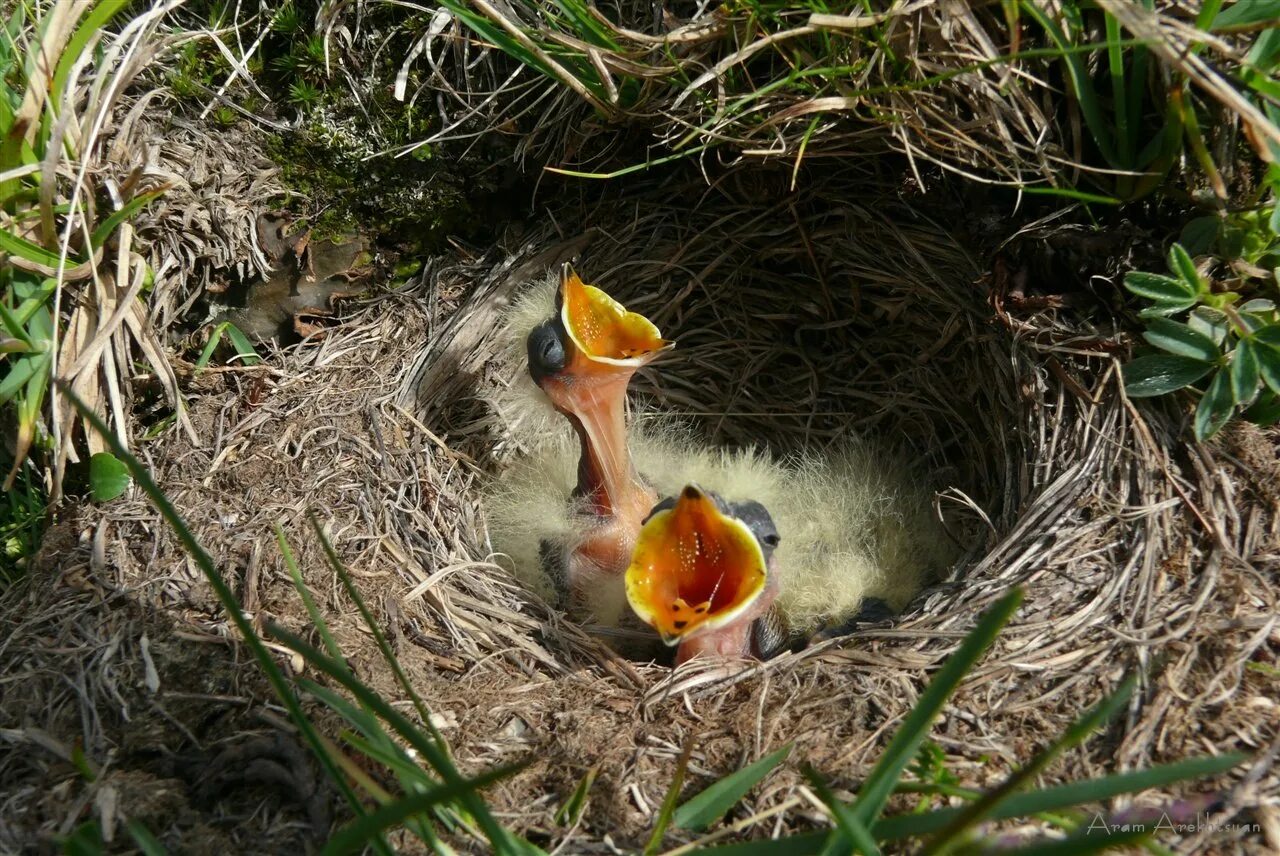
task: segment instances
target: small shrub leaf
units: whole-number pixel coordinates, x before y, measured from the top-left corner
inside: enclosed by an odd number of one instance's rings
[[[1201,378],[1213,368],[1213,364],[1184,356],[1153,355],[1137,358],[1123,367],[1123,375],[1127,394],[1132,398],[1152,397],[1165,394],[1185,387]]]
[[[100,452],[91,456],[89,478],[92,497],[97,502],[107,502],[120,496],[127,488],[130,482],[130,475],[126,465],[109,452]]]
[[[1143,334],[1145,339],[1154,346],[1170,353],[1195,359],[1206,362],[1216,361],[1221,355],[1215,342],[1209,337],[1186,324],[1162,318],[1155,318],[1148,321],[1148,329]]]
[[[1180,235],[1179,243],[1185,247],[1188,252],[1194,255],[1200,255],[1209,253],[1217,240],[1222,224],[1220,218],[1214,215],[1210,215],[1193,219],[1185,225]]]
[[[1124,287],[1135,295],[1163,303],[1175,303],[1194,299],[1197,291],[1190,285],[1172,277],[1141,271],[1131,271],[1124,276]]]
[[[1280,396],[1280,351],[1273,347],[1259,346],[1254,349],[1258,364],[1260,376],[1268,388]],[[1260,338],[1260,334],[1254,337],[1256,343]]]
[[[1196,298],[1186,298],[1186,299],[1170,302],[1161,302],[1141,310],[1139,316],[1146,319],[1169,316],[1182,312],[1195,306],[1197,302]]]
[[[1231,416],[1236,403],[1232,393],[1232,386],[1228,371],[1223,370],[1217,373],[1201,400],[1196,412],[1194,428],[1196,438],[1202,441],[1208,439],[1218,432]]]
[[[1280,396],[1268,390],[1262,394],[1252,406],[1242,414],[1245,419],[1255,424],[1265,427],[1280,422]]]
[[[1280,348],[1280,325],[1269,325],[1256,332],[1252,337],[1259,344],[1268,346],[1272,348]]]
[[[673,816],[674,825],[683,829],[702,830],[716,822],[745,796],[748,792],[786,759],[792,750],[792,744],[787,744],[769,755],[719,780],[678,807]]]
[[[1259,368],[1256,353],[1256,348],[1250,340],[1245,339],[1240,341],[1233,355],[1230,372],[1232,395],[1237,404],[1246,404],[1252,402],[1256,393],[1259,382]]]
[[[1169,260],[1170,270],[1176,273],[1180,279],[1192,289],[1192,293],[1200,293],[1204,288],[1204,284],[1189,253],[1180,243],[1174,243],[1170,249]]]
[[[1190,315],[1187,320],[1188,326],[1212,340],[1216,345],[1221,346],[1224,341],[1229,330],[1229,323],[1228,316],[1220,310],[1199,305]]]

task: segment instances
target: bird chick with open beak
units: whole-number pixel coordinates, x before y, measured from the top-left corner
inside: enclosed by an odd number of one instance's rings
[[[566,268],[557,299],[556,313],[534,328],[527,337],[528,370],[533,380],[574,429],[581,447],[574,495],[576,516],[590,518],[575,540],[562,546],[567,555],[556,557],[565,567],[571,608],[577,613],[589,613],[599,624],[616,625],[627,613],[622,582],[641,525],[658,497],[639,476],[632,463],[626,435],[625,412],[627,388],[636,371],[674,344],[662,338],[656,326],[643,316],[634,313]]]
[[[666,644],[677,646],[676,663],[701,656],[768,658],[786,645],[788,633],[774,604],[780,592],[772,558],[781,538],[769,513],[758,501],[730,502],[691,483],[675,498],[666,499],[655,507],[641,529],[625,578],[627,599],[638,617],[656,630]]]

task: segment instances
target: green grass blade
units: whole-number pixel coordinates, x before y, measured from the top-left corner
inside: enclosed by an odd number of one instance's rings
[[[247,336],[233,324],[227,321],[226,334],[228,339],[236,350],[237,355],[243,364],[247,366],[262,364],[262,359],[257,353]]]
[[[652,832],[643,852],[644,856],[656,853],[672,820],[693,746],[693,738],[690,734],[677,761],[672,780],[666,793]]]
[[[1244,753],[1232,753],[1220,756],[1199,757],[1137,771],[1115,774],[1101,778],[1065,784],[1014,796],[996,808],[988,820],[1003,820],[1070,808],[1152,788],[1164,787],[1177,782],[1220,774],[1248,760],[1250,756]],[[870,828],[875,841],[897,841],[934,833],[946,828],[965,808],[959,807],[941,809],[922,814],[903,814],[879,820]],[[818,856],[827,837],[826,832],[798,835],[776,840],[758,841],[707,848],[700,852],[717,856]]]
[[[1123,168],[1117,157],[1111,130],[1105,121],[1105,114],[1092,87],[1086,63],[1081,55],[1071,50],[1072,45],[1057,23],[1034,3],[1022,3],[1020,7],[1035,19],[1061,53],[1062,59],[1088,129],[1104,159],[1113,167]]]
[[[903,771],[916,755],[933,722],[964,677],[988,649],[1021,603],[1022,590],[1016,588],[1001,599],[986,613],[937,673],[903,722],[861,789],[853,807],[856,817],[864,824],[870,824],[878,817]]]
[[[195,364],[195,368],[203,368],[207,365],[221,340],[230,323],[224,321],[216,325],[210,333],[209,338],[205,346],[202,350]]]
[[[31,282],[14,282],[14,293],[21,301],[13,311],[13,315],[17,323],[25,327],[38,311],[46,306],[50,297],[55,293],[57,286],[57,281],[52,278],[43,278],[37,286]],[[52,326],[50,321],[43,325],[50,333],[41,334],[41,338],[47,338],[51,333]]]
[[[8,372],[0,381],[0,405],[7,403],[20,393],[27,384],[38,374],[46,374],[51,366],[52,356],[49,352],[33,354],[26,354],[16,359],[10,359]]]
[[[141,852],[146,856],[167,856],[167,850],[161,843],[149,830],[146,826],[136,819],[129,819],[126,824],[126,828]]]
[[[1165,786],[1181,781],[1216,775],[1237,766],[1250,757],[1244,753],[1229,753],[1221,756],[1203,756],[1141,770],[1114,774],[1103,777],[1060,785],[1013,796],[1001,803],[989,816],[988,820],[1004,820],[1075,807],[1088,803],[1098,803],[1117,796]],[[878,841],[897,840],[929,834],[942,830],[968,807],[941,809],[920,815],[897,815],[883,819],[873,826],[872,833]]]
[[[995,788],[985,793],[961,812],[956,819],[937,835],[922,852],[925,856],[945,853],[961,841],[962,837],[993,813],[999,805],[1031,782],[1065,751],[1082,743],[1096,730],[1115,715],[1130,698],[1137,682],[1136,676],[1129,676],[1115,692],[1087,712],[1067,729],[1065,733]]]
[[[1122,39],[1120,25],[1113,15],[1104,12],[1105,32],[1109,72],[1111,79],[1117,142],[1121,154],[1120,159],[1125,168],[1131,168],[1133,154],[1136,150],[1136,128],[1130,128],[1128,89],[1125,68],[1125,51],[1120,43]]]
[[[0,299],[0,322],[9,335],[30,347],[34,347],[34,343],[28,334],[24,326],[19,320],[5,305],[4,301]]]
[[[116,456],[127,466],[134,481],[146,493],[205,576],[208,583],[283,704],[317,758],[357,816],[364,815],[364,809],[347,783],[345,777],[329,755],[313,724],[306,716],[292,690],[207,553],[168,499],[155,483],[147,469],[130,453],[96,413],[84,405],[65,383],[59,382],[59,390],[108,445]],[[382,840],[375,840],[372,844],[378,853],[390,856],[391,851]]]
[[[345,658],[338,643],[332,635],[324,618],[302,577],[301,572],[281,526],[277,521],[274,526],[277,543],[294,585],[302,601],[310,619],[320,636],[329,655],[338,663],[345,664]]]
[[[52,87],[52,103],[55,109],[60,109],[66,83],[70,72],[86,47],[112,19],[119,12],[127,5],[128,0],[100,0],[66,43],[56,67]]]
[[[31,262],[55,269],[59,266],[60,256],[26,239],[0,228],[0,251],[14,255]],[[80,263],[69,255],[67,263],[67,267],[73,267]]]
[[[321,525],[313,513],[309,513],[308,518],[321,544],[327,560],[360,613],[363,620],[373,636],[381,654],[388,664],[401,687],[411,699],[421,720],[433,739],[447,758],[446,743],[431,722],[430,713],[403,671],[378,623],[354,584],[345,566],[334,550]]]
[[[600,765],[595,765],[589,769],[566,801],[556,812],[554,816],[555,823],[561,826],[570,827],[578,823],[587,804],[590,790],[600,770]]]
[[[717,781],[681,805],[675,811],[673,821],[676,827],[693,830],[703,830],[720,819],[756,785],[785,760],[793,749],[793,744],[787,744],[774,752]]]
[[[815,770],[805,765],[804,774],[830,813],[836,825],[826,840],[821,856],[837,856],[851,852],[851,846],[864,856],[879,856],[880,852],[879,848],[867,827],[855,816],[852,810],[837,799],[826,782]]]
[[[471,779],[462,779],[398,800],[360,818],[334,835],[320,852],[328,856],[336,856],[360,851],[385,831],[432,807],[464,798],[481,788],[519,772],[529,762],[522,762],[493,769]]]
[[[380,696],[354,677],[346,667],[273,622],[268,623],[269,632],[287,647],[304,657],[311,666],[336,681],[351,693],[360,704],[373,712],[399,734],[420,754],[448,786],[456,786],[464,781],[438,740],[427,736]],[[463,787],[459,794],[459,800],[476,820],[497,853],[514,853],[529,852],[527,842],[518,841],[498,824],[479,795]]]
[[[161,196],[166,191],[162,189],[135,196],[121,207],[106,218],[93,230],[90,240],[91,246],[95,248],[101,247],[121,223],[130,218],[150,202]]]

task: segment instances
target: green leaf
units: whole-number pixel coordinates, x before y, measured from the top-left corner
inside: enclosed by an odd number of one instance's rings
[[[475,794],[480,788],[515,774],[528,765],[528,760],[493,769],[474,778],[451,782],[392,802],[354,821],[331,837],[321,852],[327,856],[337,856],[361,851],[384,832],[435,805],[454,801],[462,797]]]
[[[92,497],[97,502],[106,502],[116,498],[124,492],[130,483],[129,472],[126,465],[109,452],[100,452],[91,456],[89,478]]]
[[[1141,271],[1129,271],[1124,278],[1124,287],[1135,295],[1159,302],[1172,303],[1194,300],[1197,292],[1193,287],[1179,279],[1163,275]]]
[[[554,820],[557,825],[570,827],[578,823],[586,806],[590,790],[601,768],[597,765],[589,769],[566,801],[557,811],[554,816]]]
[[[1280,18],[1280,0],[1247,0],[1243,2],[1238,2],[1218,14],[1212,21],[1211,29],[1215,31],[1239,27],[1246,27],[1250,25]]]
[[[1249,339],[1242,339],[1233,353],[1230,371],[1230,379],[1233,399],[1238,404],[1247,404],[1252,402],[1259,384],[1259,369],[1255,346]]]
[[[833,856],[851,852],[850,843],[863,856],[878,856],[881,852],[866,826],[854,814],[849,807],[839,801],[825,781],[811,768],[805,765],[804,773],[816,793],[831,814],[836,826],[829,835],[822,852],[822,856]]]
[[[245,334],[233,324],[227,321],[225,332],[228,339],[236,350],[239,358],[244,365],[249,366],[261,364],[262,360]]]
[[[1280,349],[1263,345],[1255,348],[1255,353],[1258,363],[1260,376],[1266,385],[1275,393],[1280,395]],[[1269,332],[1264,330],[1253,337],[1255,342],[1260,342],[1263,333]]]
[[[1192,259],[1184,247],[1178,243],[1174,243],[1170,249],[1169,258],[1170,270],[1176,273],[1181,281],[1187,284],[1192,290],[1192,294],[1197,294],[1205,290],[1205,286]]]
[[[1175,302],[1169,303],[1163,302],[1147,307],[1138,313],[1141,318],[1148,319],[1169,316],[1182,312],[1195,306],[1197,302],[1197,298],[1189,298]]]
[[[91,820],[80,825],[67,837],[62,842],[62,852],[68,856],[101,856],[107,852],[103,843],[100,829],[97,823]]]
[[[168,851],[146,826],[136,819],[131,819],[126,822],[126,827],[140,850],[145,856],[166,856]]]
[[[1165,351],[1181,356],[1188,357],[1205,362],[1215,362],[1221,355],[1218,348],[1212,339],[1185,324],[1162,318],[1153,318],[1148,323],[1148,328],[1143,335],[1150,344]]]
[[[1221,346],[1225,340],[1230,327],[1228,316],[1223,311],[1203,306],[1199,306],[1188,317],[1187,322],[1188,326],[1207,337],[1217,345]]]
[[[1220,235],[1218,248],[1223,258],[1230,260],[1240,258],[1244,252],[1246,235],[1245,230],[1228,222],[1223,228]]]
[[[101,222],[93,231],[90,239],[91,245],[95,248],[101,247],[119,225],[151,201],[163,194],[164,190],[159,190],[135,196],[124,205]]]
[[[1280,422],[1280,396],[1267,389],[1258,399],[1255,403],[1242,414],[1243,418],[1253,423],[1264,427]]]
[[[984,794],[965,808],[922,852],[922,856],[946,852],[981,822],[992,815],[1002,803],[1007,802],[1018,791],[1031,782],[1065,751],[1081,744],[1097,729],[1112,718],[1128,701],[1137,683],[1136,677],[1130,676],[1121,685],[1116,692],[1105,698],[1077,720],[1055,741],[1043,749],[1028,763],[1013,773],[1000,785]]]
[[[1184,356],[1153,355],[1136,358],[1122,368],[1126,391],[1131,398],[1151,397],[1165,394],[1185,387],[1201,378],[1213,368],[1213,364]]]
[[[1218,432],[1231,416],[1235,406],[1229,374],[1225,369],[1217,373],[1201,400],[1196,412],[1194,426],[1196,439],[1204,441]]]
[[[0,229],[0,251],[15,255],[26,260],[49,268],[56,269],[60,262],[60,256],[47,250],[42,247],[4,229]],[[79,262],[69,255],[66,267],[75,267]]]
[[[860,790],[853,807],[855,815],[862,824],[869,825],[878,817],[902,773],[915,757],[933,722],[964,677],[988,649],[1018,607],[1022,597],[1022,590],[1016,587],[987,611],[935,675],[897,731]]]
[[[67,77],[88,44],[126,4],[128,0],[102,0],[90,13],[69,39],[60,56],[53,79],[52,93],[53,107],[59,111],[62,106],[61,101]]]
[[[644,856],[650,856],[658,852],[667,830],[671,824],[693,746],[691,734],[686,740],[683,750],[677,760],[673,776],[663,800],[651,834],[642,852]]]
[[[719,780],[677,808],[674,815],[674,826],[699,832],[717,821],[745,796],[749,791],[787,758],[792,749],[792,744],[787,744],[769,755]]]
[[[1216,242],[1222,226],[1222,220],[1217,215],[1210,215],[1192,219],[1184,226],[1180,234],[1179,243],[1183,245],[1190,254],[1197,255],[1209,254]]]
[[[1005,820],[1101,802],[1117,796],[1167,786],[1176,782],[1218,775],[1247,761],[1251,756],[1245,753],[1229,753],[1219,756],[1201,756],[1163,765],[1055,786],[1014,796],[1000,805],[990,816],[989,820]],[[828,833],[818,832],[771,840],[764,840],[706,848],[700,852],[714,856],[815,856],[820,852]],[[966,807],[936,809],[922,814],[909,813],[882,819],[873,825],[871,832],[876,841],[891,841],[920,837],[938,832],[952,822]]]

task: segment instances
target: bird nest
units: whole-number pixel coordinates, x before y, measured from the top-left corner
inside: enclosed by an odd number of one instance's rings
[[[987,605],[1017,584],[1027,591],[1022,609],[931,732],[963,785],[996,783],[1134,670],[1145,682],[1123,722],[1057,762],[1044,776],[1054,782],[1239,746],[1264,751],[1244,776],[1222,781],[1221,820],[1246,809],[1275,822],[1276,679],[1249,661],[1275,662],[1277,626],[1276,436],[1245,425],[1215,445],[1185,445],[1181,411],[1127,401],[1114,355],[1124,342],[1102,319],[1032,310],[1009,298],[953,229],[898,197],[834,182],[789,195],[759,171],[699,191],[663,183],[568,207],[484,253],[434,259],[411,285],[362,303],[322,339],[289,348],[269,365],[186,374],[194,435],[173,432],[142,447],[157,478],[260,627],[268,617],[301,632],[310,626],[275,544],[277,523],[298,555],[304,577],[360,678],[395,700],[401,696],[305,522],[314,512],[387,631],[398,657],[466,771],[522,759],[530,764],[487,792],[500,818],[515,829],[574,853],[643,844],[687,740],[694,739],[686,793],[789,741],[793,758],[730,815],[727,835],[752,838],[824,821],[798,770],[805,760],[843,792],[855,790],[937,666]],[[481,489],[519,449],[485,402],[511,380],[499,319],[520,288],[566,260],[679,341],[676,353],[634,386],[648,405],[683,416],[709,444],[819,451],[851,433],[887,440],[934,474],[937,507],[962,557],[896,619],[762,663],[689,663],[679,669],[627,661],[520,586],[492,560]],[[312,769],[274,736],[286,727],[191,560],[143,496],[132,494],[111,505],[82,508],[52,530],[29,583],[5,595],[6,740],[42,749],[0,757],[0,779],[12,783],[2,836],[64,830],[85,813],[139,818],[172,840],[272,850],[322,830],[326,794]],[[589,769],[598,771],[584,815],[570,830],[553,817]],[[77,745],[102,774],[91,790],[72,765]],[[255,775],[253,761],[274,765],[272,775]]]

